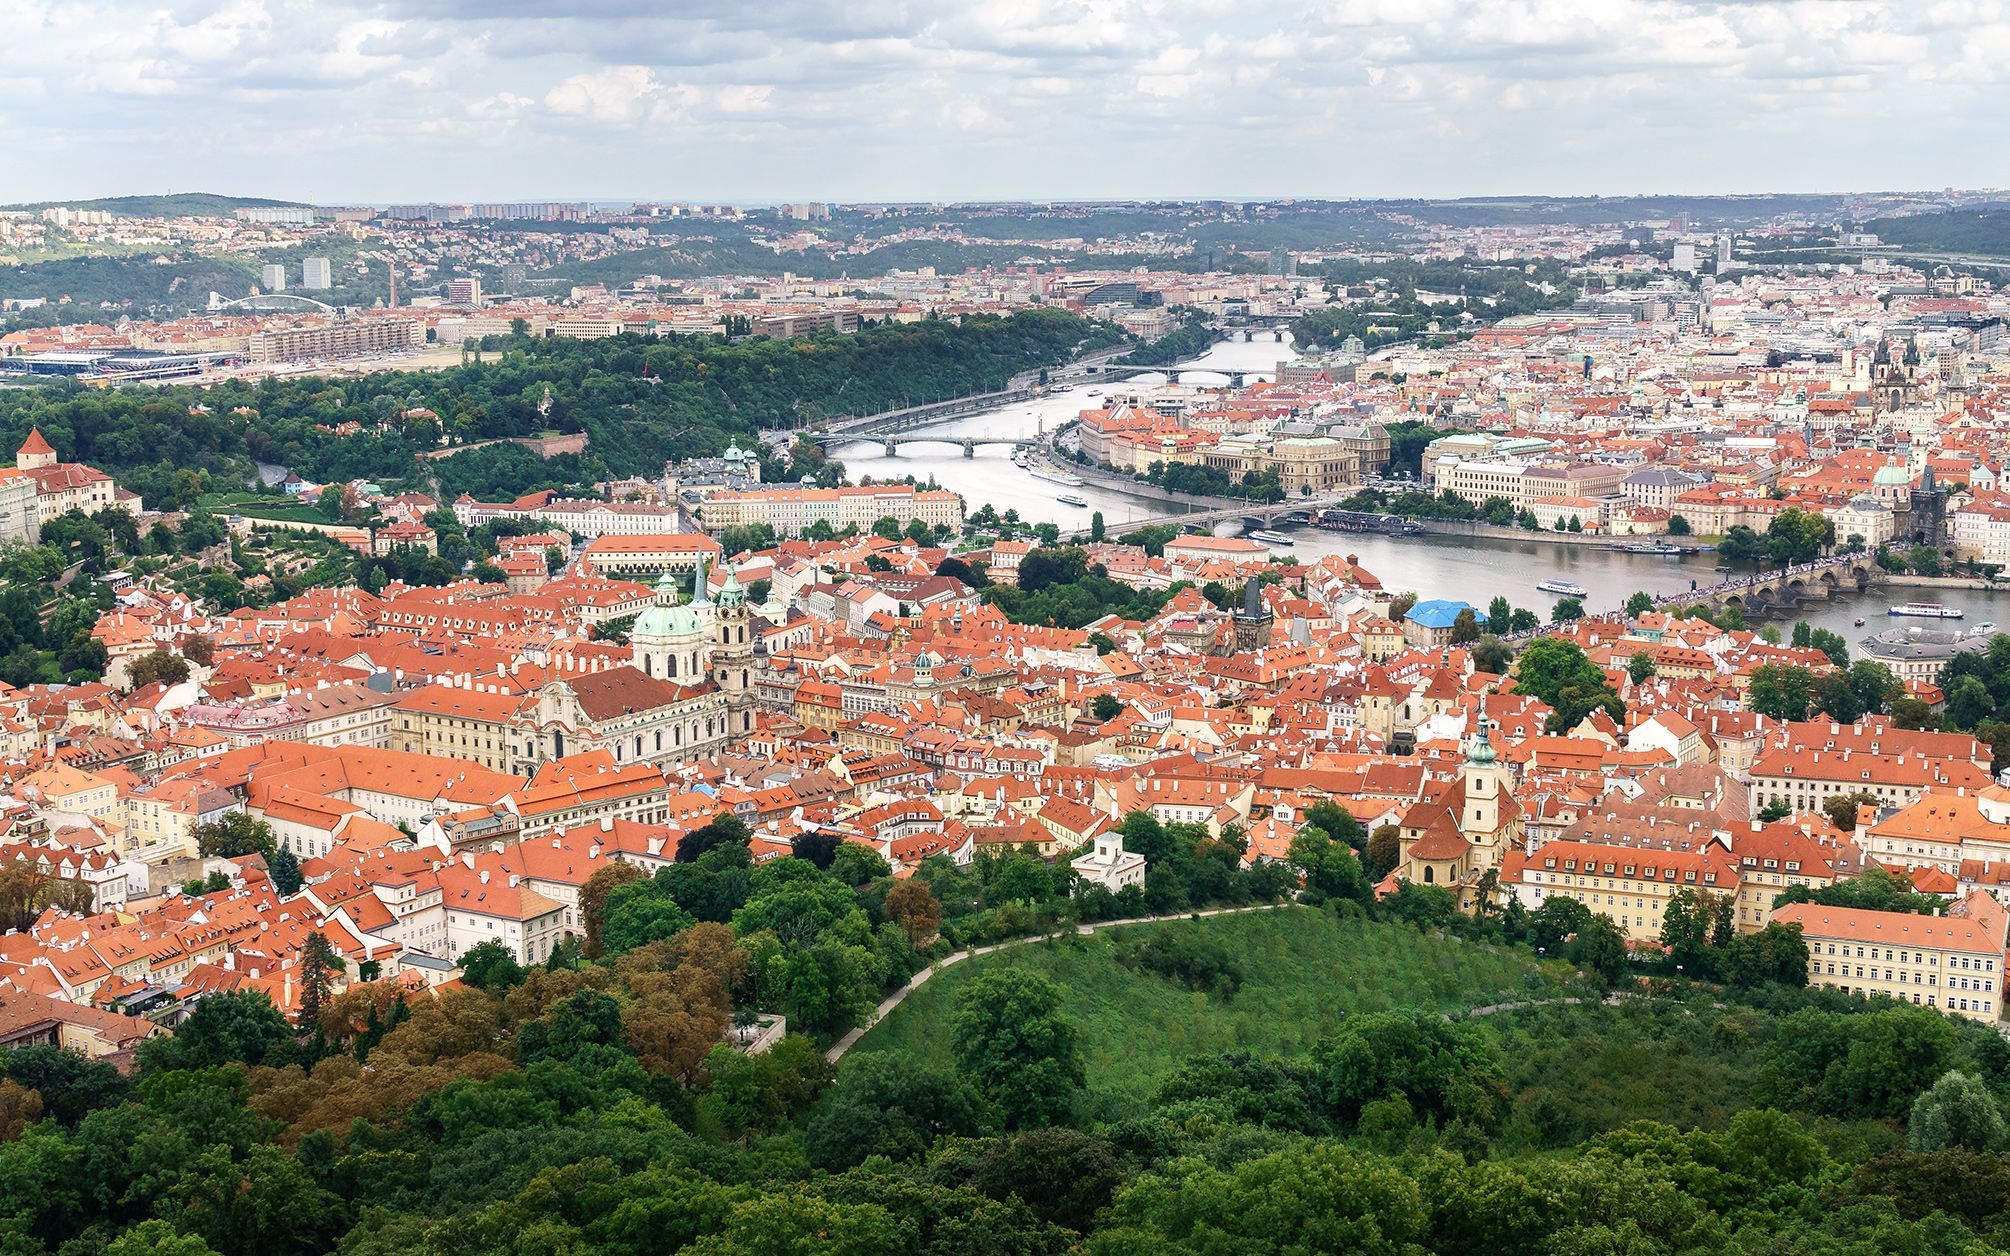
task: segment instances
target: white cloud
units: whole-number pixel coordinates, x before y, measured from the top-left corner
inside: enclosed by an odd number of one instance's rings
[[[2010,160],[1971,136],[2010,101],[2010,3],[2000,0],[1352,0],[857,0],[605,1],[571,13],[523,0],[0,0],[0,93],[12,114],[9,195],[34,198],[187,186],[192,167],[220,189],[334,201],[548,195],[734,198],[1240,194],[1364,195],[1774,188],[2010,183]],[[514,162],[461,142],[470,125],[507,132]],[[1851,177],[1850,153],[1878,153],[1877,171]]]
[[[552,88],[545,98],[546,105],[555,113],[605,122],[630,122],[642,116],[665,89],[650,68],[638,65],[611,66],[598,71],[573,75]]]

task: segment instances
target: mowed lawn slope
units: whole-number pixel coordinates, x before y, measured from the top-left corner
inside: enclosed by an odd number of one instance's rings
[[[1090,1088],[1147,1095],[1180,1060],[1190,1054],[1231,1050],[1299,1057],[1350,1013],[1412,1007],[1449,1011],[1540,996],[1553,990],[1528,955],[1424,934],[1404,925],[1341,918],[1308,906],[1210,917],[1200,922],[1158,922],[1106,928],[1093,935],[1032,943],[960,963],[936,975],[862,1038],[850,1054],[890,1050],[945,1064],[951,1060],[951,1019],[958,992],[979,973],[1013,965],[1027,968],[1051,978],[1064,992],[1062,1011],[1077,1028]],[[1197,928],[1222,941],[1242,968],[1243,984],[1232,1000],[1193,991],[1178,982],[1125,968],[1116,958],[1121,942],[1150,930]]]

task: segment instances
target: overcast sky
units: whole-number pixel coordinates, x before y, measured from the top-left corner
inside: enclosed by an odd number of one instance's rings
[[[547,198],[831,200],[1257,195],[1347,196],[1897,189],[2010,184],[2010,149],[1998,132],[2010,99],[2010,5],[1992,0],[1682,2],[1678,0],[817,0],[385,0],[0,0],[0,201],[194,189],[327,202]]]

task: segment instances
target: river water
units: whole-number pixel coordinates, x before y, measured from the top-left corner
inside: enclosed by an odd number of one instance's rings
[[[1535,583],[1554,578],[1584,585],[1588,610],[1615,610],[1635,591],[1670,594],[1719,582],[1715,555],[1651,556],[1544,540],[1440,536],[1390,537],[1295,528],[1289,553],[1308,562],[1329,554],[1352,554],[1389,589],[1470,602],[1483,609],[1495,595],[1545,615],[1557,598],[1534,589]],[[967,460],[957,444],[905,446],[891,459],[877,440],[838,445],[832,450],[854,481],[914,476],[963,494],[971,511],[987,503],[1031,521],[1084,527],[1093,511],[1102,511],[1110,535],[1120,534],[1129,520],[1164,515],[1174,509],[1150,491],[1134,492],[1092,484],[1065,488],[1034,478],[1012,462],[1010,445],[981,447]],[[1795,618],[1841,633],[1852,642],[1896,623],[1931,627],[1935,621],[1890,619],[1885,610],[1890,603],[1917,599],[1943,602],[1966,611],[1965,627],[1989,620],[2010,628],[2010,593],[1981,590],[1880,588],[1863,597],[1808,604]],[[1101,384],[1088,383],[1037,399],[904,434],[1025,440],[1099,405]],[[1279,361],[1293,357],[1293,347],[1266,339],[1257,342],[1223,341],[1180,370],[1235,369],[1270,379]],[[1087,500],[1087,507],[1073,507],[1054,500],[1061,491]],[[1141,386],[1164,381],[1157,373],[1135,377]],[[1227,384],[1225,375],[1190,382]]]

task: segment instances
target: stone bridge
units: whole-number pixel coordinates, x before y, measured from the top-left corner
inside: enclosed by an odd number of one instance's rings
[[[1292,525],[1308,523],[1322,506],[1331,503],[1327,498],[1300,499],[1274,503],[1250,503],[1246,505],[1180,512],[1108,523],[1106,535],[1113,539],[1116,535],[1152,527],[1173,526],[1189,529],[1206,529],[1223,522],[1239,522],[1248,527],[1271,527],[1279,524]],[[1082,540],[1090,537],[1089,527],[1062,531],[1063,540]]]
[[[1657,609],[1676,609],[1701,604],[1723,607],[1736,606],[1748,612],[1759,613],[1792,608],[1805,602],[1857,595],[1884,581],[1885,574],[1869,554],[1848,554],[1800,564],[1781,570],[1738,576],[1688,592],[1657,598]]]
[[[876,444],[882,446],[886,457],[897,457],[901,447],[924,444],[960,446],[966,459],[973,459],[979,446],[997,446],[1017,448],[1033,448],[1040,444],[1038,440],[1007,438],[966,437],[920,434],[905,436],[884,436],[874,433],[805,433],[804,438],[816,443],[829,451],[851,444]]]

